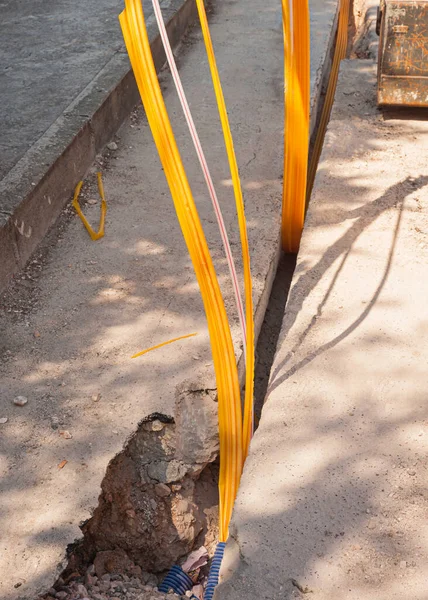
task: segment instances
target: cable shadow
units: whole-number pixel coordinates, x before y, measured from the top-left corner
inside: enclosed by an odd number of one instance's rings
[[[366,318],[376,303],[388,277],[392,265],[406,198],[417,189],[425,186],[428,182],[428,176],[421,176],[415,180],[409,177],[402,181],[390,187],[382,196],[371,203],[366,209],[366,214],[359,219],[345,234],[330,247],[317,264],[300,278],[291,292],[290,301],[294,305],[295,299],[305,297],[300,293],[304,290],[306,296],[313,290],[327,270],[344,251],[344,256],[318,309],[296,344],[274,371],[271,377],[271,382],[268,387],[267,396],[294,373],[309,363],[324,352],[334,347],[354,331]],[[320,316],[325,305],[345,264],[353,245],[363,231],[383,212],[398,205],[399,211],[386,266],[380,282],[371,300],[358,318],[338,336],[323,345],[300,361],[290,369],[281,375],[280,374],[302,343]],[[283,342],[295,322],[295,317],[291,317],[283,334]],[[300,301],[298,308],[293,314],[298,315],[304,302]]]

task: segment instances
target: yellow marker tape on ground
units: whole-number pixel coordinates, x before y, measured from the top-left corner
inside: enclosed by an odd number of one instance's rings
[[[254,387],[254,325],[252,291],[252,284],[248,240],[243,198],[238,169],[228,117],[211,38],[204,4],[204,0],[196,0],[197,7],[208,58],[209,65],[219,112],[225,143],[233,185],[241,241],[244,273],[246,320],[247,339],[246,348],[246,375],[243,432],[243,456],[245,461],[254,427],[253,401]]]
[[[198,334],[196,333],[193,333],[189,334],[174,338],[170,340],[166,341],[154,346],[139,352],[133,355],[131,358],[134,359],[138,357],[142,356],[152,351],[173,343],[181,340],[196,336]]]
[[[297,253],[303,228],[305,215],[307,170],[309,137],[310,70],[309,6],[307,0],[282,0],[282,6],[284,37],[285,118],[284,151],[283,205],[282,210],[282,242],[283,250],[288,253]]]
[[[220,494],[220,541],[226,540],[228,535],[228,527],[242,471],[242,416],[238,376],[229,324],[215,271],[170,123],[157,78],[149,43],[141,4],[141,0],[125,0],[125,9],[119,17],[125,42],[147,117],[159,154],[171,192],[178,218],[189,252],[200,288],[207,319],[217,383],[218,398],[220,451],[221,462],[219,488]]]
[[[72,204],[81,219],[91,238],[94,242],[104,236],[105,218],[107,207],[102,180],[101,173],[97,173],[97,177],[99,194],[101,198],[101,211],[100,222],[98,232],[94,231],[82,212],[80,206],[78,202],[78,198],[84,181],[80,181],[76,187]]]
[[[324,141],[326,131],[330,117],[335,95],[341,60],[346,56],[348,37],[348,26],[349,20],[350,0],[341,0],[338,27],[336,44],[334,54],[328,86],[320,121],[318,126],[317,133],[308,173],[308,179],[307,202],[309,202]]]

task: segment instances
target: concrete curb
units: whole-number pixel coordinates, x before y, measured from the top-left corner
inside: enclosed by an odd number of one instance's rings
[[[22,268],[55,221],[68,201],[77,183],[84,175],[100,151],[112,137],[139,100],[139,95],[124,46],[107,64],[96,77],[73,101],[64,112],[0,182],[0,191],[4,207],[0,213],[0,292],[4,289],[14,274]],[[196,4],[190,0],[169,0],[164,3],[164,16],[172,45],[177,45],[189,26],[197,17]],[[148,32],[155,64],[158,70],[165,64],[165,56],[153,14],[147,21]]]

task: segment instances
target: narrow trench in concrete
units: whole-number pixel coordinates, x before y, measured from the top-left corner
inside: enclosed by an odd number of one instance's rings
[[[217,422],[215,390],[202,390],[187,381],[177,391],[175,415],[153,414],[144,419],[121,453],[111,461],[101,486],[99,502],[91,518],[80,526],[84,537],[68,548],[68,565],[46,597],[68,598],[89,596],[94,599],[133,597],[143,598],[142,591],[152,600],[162,597],[155,589],[171,566],[182,561],[194,549],[204,546],[212,558],[218,538],[218,455]],[[256,427],[261,415],[289,291],[296,264],[296,256],[281,255],[256,349],[255,390]],[[369,27],[366,17],[370,0],[352,0],[350,16],[348,56],[356,58],[371,57]],[[195,582],[207,575],[208,564],[194,571]],[[318,108],[321,113],[324,95]]]

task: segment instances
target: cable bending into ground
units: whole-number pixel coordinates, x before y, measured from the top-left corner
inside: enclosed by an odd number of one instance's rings
[[[223,300],[217,278],[198,214],[170,123],[155,70],[140,0],[125,0],[125,9],[119,17],[125,42],[147,117],[171,193],[179,221],[195,271],[204,304],[209,331],[218,392],[220,455],[219,508],[220,512],[220,540],[227,540],[229,523],[241,475],[243,462],[242,415],[237,367],[230,329]]]
[[[252,283],[247,229],[242,191],[237,163],[229,121],[217,66],[205,8],[204,0],[196,0],[199,17],[206,50],[223,133],[232,180],[239,226],[242,252],[244,275],[246,321],[247,338],[246,351],[246,370],[243,433],[243,456],[244,462],[248,452],[249,446],[254,429],[254,365],[255,361],[254,336],[254,316],[252,294]]]

